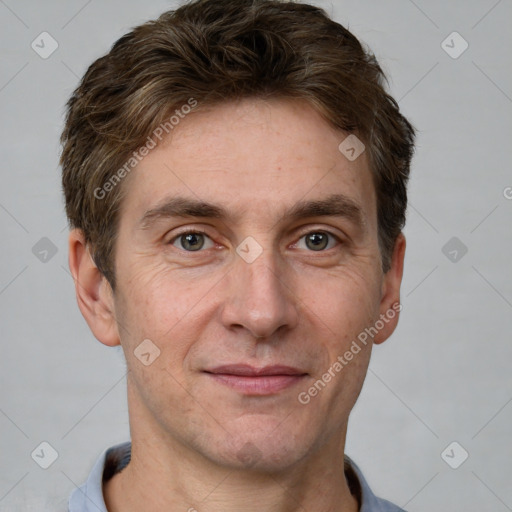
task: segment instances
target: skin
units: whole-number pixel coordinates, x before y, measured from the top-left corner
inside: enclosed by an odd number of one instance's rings
[[[390,270],[383,274],[377,234],[376,195],[365,153],[350,162],[337,148],[347,135],[333,128],[304,101],[247,99],[193,112],[180,123],[165,142],[149,153],[123,183],[127,193],[122,203],[115,261],[116,283],[115,292],[95,267],[80,230],[70,232],[70,267],[75,280],[78,304],[95,337],[107,346],[122,345],[128,365],[127,385],[132,447],[132,462],[104,486],[105,501],[110,512],[189,510],[201,512],[257,511],[286,512],[305,510],[352,512],[359,510],[345,480],[342,462],[349,414],[362,388],[373,344],[369,342],[306,406],[298,401],[299,392],[307,391],[349,347],[358,334],[398,303],[405,248],[404,236],[397,237]],[[263,396],[246,394],[220,383],[203,371],[217,365],[242,362],[258,368],[276,363],[296,367],[306,374],[288,388]],[[142,229],[140,217],[166,199],[177,195],[220,205],[230,214],[228,218],[166,217],[151,220]],[[316,216],[293,220],[284,212],[301,201],[324,199],[332,194],[342,194],[359,208],[361,223],[348,216]],[[159,356],[147,367],[133,353],[143,339],[150,339],[161,351]],[[204,246],[200,251],[187,251],[179,235],[185,229],[205,231]],[[249,236],[256,240],[263,252],[250,264],[238,255],[235,249]],[[327,246],[318,251],[306,244],[306,234],[331,232]],[[372,343],[386,341],[397,325],[398,314],[377,333]]]

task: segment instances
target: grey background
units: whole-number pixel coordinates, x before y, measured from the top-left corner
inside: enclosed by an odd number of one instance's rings
[[[338,1],[318,2],[373,49],[390,79],[390,89],[420,133],[410,186],[410,203],[406,233],[408,243],[400,325],[392,338],[374,350],[368,377],[350,423],[346,452],[359,464],[376,493],[412,511],[512,511],[511,375],[512,289],[512,206],[511,139],[512,131],[511,0],[451,1],[402,0]],[[2,241],[0,275],[1,356],[0,363],[0,510],[64,510],[70,491],[83,482],[102,449],[129,438],[125,391],[125,366],[120,353],[95,341],[76,307],[72,280],[67,269],[67,232],[60,187],[58,157],[64,105],[87,66],[129,28],[177,4],[161,0],[57,1],[0,0],[0,119],[1,149],[0,227]],[[30,44],[43,31],[49,32],[60,46],[48,59],[41,59]],[[458,469],[452,469],[440,455],[452,441],[457,441],[470,455]],[[43,440],[51,444],[60,456],[44,471],[30,456]],[[455,30],[469,43],[469,48],[455,60],[440,45]],[[57,251],[40,261],[43,236],[52,241]],[[459,461],[461,448],[449,453],[451,461]],[[442,247],[455,236],[460,246]]]

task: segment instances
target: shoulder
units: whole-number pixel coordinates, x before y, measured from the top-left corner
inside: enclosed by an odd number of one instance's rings
[[[85,483],[74,490],[69,499],[68,504],[68,512],[107,512],[102,490],[102,484],[110,478],[116,473],[124,469],[130,460],[131,452],[131,442],[126,442],[109,448],[104,451],[97,460],[92,469]]]
[[[352,492],[357,495],[360,503],[360,512],[406,512],[405,510],[392,503],[387,500],[377,497],[372,491],[361,470],[352,459],[345,455],[345,474]]]

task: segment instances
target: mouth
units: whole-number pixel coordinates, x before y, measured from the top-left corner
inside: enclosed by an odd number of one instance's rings
[[[290,366],[276,365],[258,368],[243,364],[238,364],[234,365],[225,365],[213,368],[205,371],[206,374],[220,384],[231,388],[243,394],[258,396],[271,395],[297,384],[303,380],[308,374],[302,370]]]

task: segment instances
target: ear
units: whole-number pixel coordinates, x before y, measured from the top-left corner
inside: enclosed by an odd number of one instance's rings
[[[114,311],[114,300],[112,288],[106,278],[99,270],[94,262],[82,231],[74,228],[69,235],[69,267],[75,283],[75,289],[78,305],[82,314],[94,335],[102,343],[109,346],[119,345],[120,341]]]
[[[401,232],[395,242],[390,269],[383,277],[381,301],[379,310],[380,314],[380,319],[384,326],[375,336],[373,341],[376,344],[384,343],[394,331],[398,323],[399,313],[402,308],[400,304],[400,289],[403,273],[404,260],[406,245],[405,236]]]

